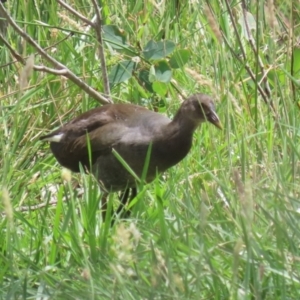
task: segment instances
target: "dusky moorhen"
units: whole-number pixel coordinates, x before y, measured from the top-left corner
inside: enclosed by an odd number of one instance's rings
[[[50,142],[50,147],[55,157],[61,165],[75,172],[79,172],[79,163],[95,175],[99,182],[101,188],[106,194],[110,192],[123,191],[120,198],[121,204],[117,210],[118,214],[128,202],[129,194],[131,188],[131,201],[136,195],[136,180],[125,168],[112,152],[112,148],[118,153],[138,176],[142,176],[146,155],[151,143],[151,155],[145,181],[150,182],[160,173],[181,161],[188,153],[192,145],[193,132],[206,120],[221,129],[221,123],[216,113],[212,98],[204,94],[194,94],[184,101],[172,121],[165,116],[136,105],[128,104],[108,104],[85,112],[48,135],[42,136],[41,140]],[[102,207],[106,209],[106,196],[103,200]],[[91,150],[89,154],[88,146]],[[125,214],[129,214],[128,210]]]

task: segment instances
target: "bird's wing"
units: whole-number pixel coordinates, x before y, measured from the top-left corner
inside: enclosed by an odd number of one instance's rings
[[[47,135],[41,137],[41,140],[59,142],[61,141],[66,142],[77,138],[84,135],[89,132],[93,131],[95,129],[103,126],[114,121],[113,115],[109,114],[110,105],[106,105],[101,107],[91,110],[83,114],[67,123],[60,128]]]
[[[90,147],[92,152],[106,151],[106,150],[110,149],[121,140],[122,137],[125,133],[128,128],[124,125],[116,122],[112,122],[112,123],[104,125],[88,132],[87,133],[70,141],[70,147],[72,152],[77,152],[80,148],[85,152],[88,147]]]

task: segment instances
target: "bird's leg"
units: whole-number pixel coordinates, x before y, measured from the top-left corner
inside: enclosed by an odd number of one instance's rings
[[[131,194],[130,198],[128,202],[129,205],[133,199],[137,196],[137,190],[136,188],[132,188],[131,190]],[[129,217],[131,213],[131,209],[127,209],[127,211],[126,209],[122,215],[123,218],[127,218]]]
[[[124,191],[123,191],[119,197],[120,202],[121,202],[115,213],[112,214],[111,224],[111,228],[114,225],[115,219],[118,214],[124,210],[125,210],[125,207],[128,201],[127,201],[129,194],[130,188],[128,188]]]
[[[129,217],[131,212],[131,210],[130,209],[126,209],[126,205],[128,204],[136,197],[137,193],[137,189],[135,188],[131,188],[131,194],[129,198],[129,193],[130,189],[128,187],[121,195],[120,200],[121,202],[117,210],[117,214],[121,213],[120,216],[120,218],[124,219]]]

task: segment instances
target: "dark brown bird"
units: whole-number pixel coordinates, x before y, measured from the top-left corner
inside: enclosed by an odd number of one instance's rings
[[[158,174],[175,165],[187,155],[192,145],[193,132],[206,120],[221,129],[221,123],[216,113],[213,101],[210,96],[196,93],[183,102],[172,121],[165,116],[136,105],[128,104],[109,104],[87,111],[50,134],[43,136],[40,140],[49,141],[52,152],[61,165],[75,172],[79,172],[79,164],[93,173],[98,180],[101,188],[105,193],[122,191],[121,204],[117,210],[118,214],[127,203],[131,188],[131,201],[136,195],[136,180],[116,157],[112,150],[113,148],[130,167],[140,179],[145,165],[146,154],[151,144],[151,154],[146,177],[146,182],[151,182]],[[106,207],[106,200],[104,200],[103,207]]]

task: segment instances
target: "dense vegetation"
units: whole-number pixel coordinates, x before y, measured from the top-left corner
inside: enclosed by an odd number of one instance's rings
[[[0,105],[1,183],[0,298],[15,299],[300,299],[300,231],[299,224],[300,202],[299,93],[300,59],[299,36],[300,4],[296,1],[166,1],[100,1],[103,27],[87,25],[83,17],[92,20],[96,13],[95,1],[77,0],[67,2],[82,16],[76,16],[59,1],[9,1],[0,5],[0,16],[5,19],[4,8],[12,19],[0,22]],[[81,113],[103,102],[96,94],[105,90],[99,55],[104,50],[112,101],[137,103],[172,117],[183,97],[199,91],[213,96],[224,127],[222,132],[206,124],[195,134],[193,149],[186,159],[150,184],[141,187],[130,220],[118,221],[112,229],[102,222],[99,206],[100,192],[94,177],[84,174],[71,174],[58,165],[46,144],[39,142],[39,137]],[[58,61],[58,65],[46,59],[28,37],[32,38],[48,55]],[[78,80],[95,90],[94,97]],[[23,38],[11,21],[27,33]],[[110,195],[110,203],[116,204],[118,195]],[[99,46],[99,32],[103,34],[103,48]],[[62,73],[66,66],[71,73]]]

